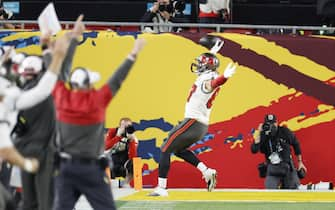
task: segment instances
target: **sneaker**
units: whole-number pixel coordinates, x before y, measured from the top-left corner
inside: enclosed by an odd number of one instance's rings
[[[208,168],[203,174],[203,178],[204,178],[207,184],[207,190],[210,192],[215,188],[217,180],[216,181],[217,173],[215,169]]]
[[[148,194],[148,196],[168,196],[168,191],[165,189],[160,187],[156,187],[154,191]]]

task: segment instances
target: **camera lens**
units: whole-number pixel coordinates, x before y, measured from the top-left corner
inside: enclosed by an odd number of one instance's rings
[[[185,5],[186,7],[185,2],[186,1],[179,0],[174,2],[173,1],[174,9],[180,12],[184,11],[185,9]]]
[[[166,5],[160,4],[159,7],[159,11],[163,12],[164,11],[166,10]]]
[[[133,134],[135,132],[135,128],[131,125],[127,127],[126,128],[126,133],[129,134]]]

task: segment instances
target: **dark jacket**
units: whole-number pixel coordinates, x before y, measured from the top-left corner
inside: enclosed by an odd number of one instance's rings
[[[287,128],[285,127],[278,126],[278,130],[274,136],[269,135],[265,135],[263,131],[260,135],[260,143],[256,144],[254,142],[251,146],[251,149],[252,153],[256,153],[259,151],[264,154],[266,160],[269,161],[268,157],[270,156],[272,152],[278,152],[279,155],[284,162],[289,163],[291,162],[291,150],[290,146],[293,146],[294,151],[296,156],[301,154],[301,152],[300,145],[298,140],[295,136],[294,133]],[[272,146],[272,149],[269,147]]]

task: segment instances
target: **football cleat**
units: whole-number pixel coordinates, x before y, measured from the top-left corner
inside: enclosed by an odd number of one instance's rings
[[[154,191],[148,194],[148,196],[168,196],[168,191],[165,189],[160,187],[156,187]]]
[[[210,192],[215,188],[217,180],[216,177],[217,179],[217,171],[214,169],[212,169],[208,168],[203,174],[203,178],[204,178],[207,184],[207,190]]]

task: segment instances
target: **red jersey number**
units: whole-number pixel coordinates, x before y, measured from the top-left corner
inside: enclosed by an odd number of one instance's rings
[[[206,106],[209,110],[211,108],[213,104],[212,104],[218,93],[220,89],[221,88],[217,88],[216,90],[215,88],[215,91],[209,99],[206,104]],[[197,87],[194,83],[190,91],[189,95],[187,99],[187,101],[188,103],[190,99],[194,92],[196,91]]]
[[[214,92],[210,98],[209,99],[206,105],[209,110],[211,107],[212,107],[214,99],[215,99],[220,89],[221,88],[216,88]]]
[[[190,99],[193,94],[196,90],[197,87],[194,83],[190,91],[189,95],[187,99],[187,101],[188,103]]]

